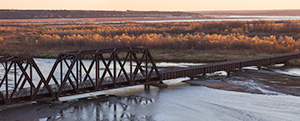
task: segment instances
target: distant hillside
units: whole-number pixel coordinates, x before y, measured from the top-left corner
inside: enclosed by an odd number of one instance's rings
[[[194,13],[198,13],[204,15],[241,15],[258,16],[300,16],[300,9],[298,10],[235,10],[213,11],[197,11]]]
[[[198,17],[202,16],[202,15],[198,13],[180,12],[175,12],[155,11],[105,11],[96,11],[76,10],[0,10],[0,19],[35,19],[56,18],[99,18],[120,17],[182,17],[187,16]]]

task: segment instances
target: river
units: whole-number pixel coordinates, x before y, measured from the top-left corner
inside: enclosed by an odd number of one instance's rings
[[[70,22],[59,21],[55,22],[41,21],[43,22],[34,21],[34,19],[31,20],[19,21],[18,20],[14,22],[2,22],[6,25],[11,24],[11,25],[20,24],[27,24],[31,25],[32,24],[36,25],[43,24],[53,24],[57,25],[72,24],[94,24],[113,23],[151,23],[170,22],[196,22],[215,21],[249,21],[268,20],[272,20],[276,21],[285,20],[300,20],[300,16],[213,16],[215,17],[207,18],[201,18],[197,19],[189,18],[182,19],[174,18],[170,18],[155,20],[157,19],[151,20],[151,17],[149,21],[147,18],[146,18],[142,20],[127,20],[117,21],[119,20],[114,21],[100,20],[96,20],[92,22],[85,22],[77,21],[79,22],[74,21]],[[69,20],[67,19],[61,19],[64,20]],[[32,21],[33,22],[28,22],[28,21]]]
[[[186,19],[168,20],[148,20],[136,21],[134,22],[143,23],[153,23],[160,22],[195,22],[212,21],[250,21],[267,20],[272,20],[276,21],[283,20],[300,20],[300,16],[217,16],[214,18],[196,19]]]
[[[18,105],[6,107],[1,107],[0,116],[0,120],[15,120],[30,121],[35,120],[44,121],[51,120],[74,121],[99,121],[116,120],[129,121],[133,120],[148,121],[180,121],[184,120],[195,121],[222,121],[226,120],[235,121],[296,121],[300,120],[300,97],[295,94],[285,93],[272,88],[263,81],[276,81],[276,79],[294,78],[299,79],[300,73],[300,68],[294,67],[275,67],[259,70],[255,67],[244,68],[246,72],[233,72],[233,77],[224,77],[225,72],[217,72],[210,75],[215,75],[214,77],[194,80],[197,82],[225,82],[237,84],[245,86],[246,91],[236,91],[228,89],[222,89],[208,88],[210,86],[194,85],[181,81],[189,81],[189,78],[181,78],[163,81],[170,86],[166,89],[159,89],[155,87],[151,87],[150,91],[144,91],[143,85],[116,89],[84,94],[86,98],[78,98],[84,96],[73,96],[60,98],[63,103],[59,104],[33,103],[22,105]],[[55,60],[53,59],[35,59],[36,63],[44,66],[40,67],[44,75],[47,75]],[[183,67],[197,65],[201,65],[196,63],[167,63],[163,62],[156,65],[161,66],[179,66]],[[262,74],[266,78],[261,78],[258,74]],[[269,73],[270,77],[267,76]]]

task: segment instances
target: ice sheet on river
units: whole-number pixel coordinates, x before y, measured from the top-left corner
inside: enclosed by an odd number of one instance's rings
[[[241,120],[245,121],[260,120],[276,121],[293,120],[300,120],[300,97],[287,95],[271,95],[253,94],[238,92],[213,89],[205,87],[196,87],[198,86],[190,87],[190,86],[175,90],[166,90],[166,92],[161,92],[159,95],[158,100],[154,103],[145,108],[139,110],[133,109],[135,113],[136,112],[143,112],[151,110],[151,111],[155,112],[154,119],[161,120],[179,120],[192,120],[197,121],[201,120],[212,121],[228,121]]]
[[[254,94],[240,92],[228,91],[213,89],[201,86],[175,86],[170,89],[160,90],[153,89],[149,92],[145,92],[135,95],[139,95],[142,97],[153,100],[153,102],[148,104],[144,104],[124,102],[124,100],[120,100],[124,105],[128,105],[127,110],[118,110],[117,117],[124,113],[131,118],[126,117],[122,118],[119,117],[115,120],[141,120],[174,121],[182,121],[186,120],[191,121],[258,121],[256,120],[265,121],[300,121],[300,97],[288,95],[276,95]],[[97,107],[101,101],[97,101],[97,99],[93,101],[82,101],[70,103],[64,103],[62,108],[61,105],[56,106],[51,105],[47,106],[44,104],[39,104],[31,106],[19,107],[12,109],[0,111],[0,120],[23,120],[27,119],[29,120],[38,119],[42,121],[51,119],[55,120],[70,121],[75,121],[79,120],[92,121],[96,119],[105,120],[114,120],[112,109],[104,106],[101,107]],[[101,116],[99,118],[99,113],[106,115],[105,117]],[[99,112],[99,108],[102,110]]]

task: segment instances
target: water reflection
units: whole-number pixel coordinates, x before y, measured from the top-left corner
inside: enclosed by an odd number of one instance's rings
[[[130,111],[129,112],[130,108],[138,106],[142,108],[145,106],[150,104],[154,102],[154,99],[146,97],[138,96],[134,95],[130,96],[120,96],[106,95],[102,95],[96,97],[84,99],[80,99],[75,101],[65,102],[61,104],[53,104],[39,103],[23,105],[24,106],[8,107],[6,110],[5,107],[1,107],[0,116],[0,120],[7,120],[16,121],[14,120],[31,121],[35,120],[44,121],[53,121],[57,120],[76,121],[109,121],[113,120],[115,121],[120,120],[125,121],[130,120],[137,120],[141,119],[145,120],[150,121],[154,120],[152,116],[144,115],[139,114],[141,113],[135,112],[135,113]]]
[[[117,120],[139,120],[137,119],[154,120],[151,116],[144,116],[136,115],[140,113],[131,113],[128,111],[132,105],[137,106],[137,105],[142,106],[147,105],[155,101],[153,100],[155,99],[145,97],[137,96],[118,96],[107,95],[103,96],[98,96],[97,98],[83,99],[73,102],[67,102],[62,105],[68,105],[68,107],[62,109],[58,109],[59,111],[57,115],[53,115],[46,118],[41,118],[38,120],[92,120],[100,121]],[[50,108],[54,108],[52,107],[50,106]]]

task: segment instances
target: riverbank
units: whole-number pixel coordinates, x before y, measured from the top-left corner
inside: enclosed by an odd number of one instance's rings
[[[218,50],[220,51],[212,50],[206,50],[202,51],[190,49],[185,50],[181,50],[159,49],[150,49],[151,53],[154,58],[156,62],[177,62],[198,63],[209,63],[216,62],[229,61],[242,59],[259,57],[268,56],[272,55],[273,54],[259,53],[251,52],[251,50],[237,51],[230,51]],[[41,49],[19,50],[18,51],[16,47],[16,50],[7,50],[3,49],[0,53],[0,55],[5,56],[30,56],[36,58],[57,58],[58,54],[62,52],[78,51],[76,47],[74,50],[70,48],[66,49]],[[85,49],[80,49],[79,51],[83,50]]]
[[[250,69],[245,69],[242,71],[232,71],[230,77],[223,76],[217,75],[200,78],[199,79],[184,81],[192,85],[205,86],[211,88],[231,91],[246,92],[246,93],[261,94],[273,95],[284,94],[289,95],[300,96],[300,84],[299,80],[300,78],[297,74],[285,71],[283,71],[287,68],[291,68],[291,66],[286,66],[282,67],[276,67],[264,68],[258,71],[255,67]]]

